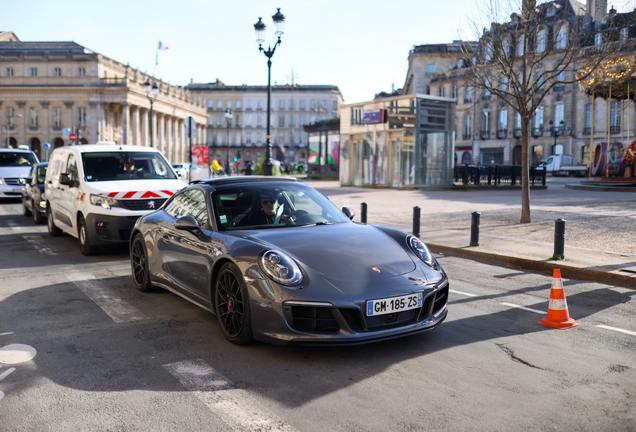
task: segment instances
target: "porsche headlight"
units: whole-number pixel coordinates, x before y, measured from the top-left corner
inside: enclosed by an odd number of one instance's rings
[[[110,209],[113,207],[119,207],[119,203],[116,199],[103,196],[94,194],[90,194],[90,200],[91,204],[102,207],[106,209]]]
[[[273,250],[269,250],[262,254],[259,260],[259,264],[267,276],[279,284],[288,286],[297,285],[302,282],[302,273],[299,267],[293,259],[287,255],[281,252]]]
[[[413,251],[421,260],[427,264],[432,267],[434,266],[434,259],[430,251],[426,245],[418,238],[411,235],[407,239],[408,244]]]

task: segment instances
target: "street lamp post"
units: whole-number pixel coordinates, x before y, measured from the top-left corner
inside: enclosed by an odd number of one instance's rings
[[[270,133],[270,120],[271,98],[271,59],[275,52],[276,47],[281,44],[281,36],[284,32],[285,16],[280,12],[280,8],[277,8],[277,12],[272,17],[274,23],[277,40],[273,47],[269,47],[266,51],[262,45],[264,39],[266,26],[262,21],[260,16],[258,22],[254,25],[256,36],[256,40],[259,45],[259,51],[262,51],[268,59],[268,74],[267,97],[267,123],[266,146],[265,160],[263,166],[264,175],[272,176],[273,167],[271,150]]]
[[[226,147],[227,151],[226,160],[226,166],[229,176],[231,173],[229,158],[229,151],[230,131],[231,121],[233,116],[232,112],[230,109],[226,109],[225,115],[227,128]]]
[[[557,137],[563,133],[564,129],[564,121],[562,120],[560,121],[559,126],[554,126],[553,122],[551,119],[549,123],[550,127],[550,132],[553,137],[554,137],[554,143],[553,152],[557,144]]]
[[[152,149],[153,145],[153,104],[156,100],[158,96],[159,92],[159,88],[156,83],[151,84],[148,79],[145,84],[145,89],[146,95],[150,103],[150,146]]]

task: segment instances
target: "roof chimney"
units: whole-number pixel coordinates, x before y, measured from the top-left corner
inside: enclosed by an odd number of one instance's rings
[[[605,24],[607,20],[607,0],[587,0],[586,7],[586,14],[592,17],[592,20],[596,23]]]

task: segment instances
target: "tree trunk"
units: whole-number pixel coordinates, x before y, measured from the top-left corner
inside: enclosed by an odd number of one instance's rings
[[[529,170],[530,165],[529,156],[530,152],[529,145],[529,124],[530,120],[524,116],[522,119],[522,135],[521,139],[522,143],[522,179],[521,183],[522,195],[522,199],[521,218],[520,223],[531,223],[530,198],[530,193]]]

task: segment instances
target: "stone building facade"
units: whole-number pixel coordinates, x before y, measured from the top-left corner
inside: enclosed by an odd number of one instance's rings
[[[580,162],[590,163],[590,144],[605,141],[632,142],[636,125],[636,111],[633,103],[615,101],[608,105],[605,100],[597,98],[592,104],[592,98],[583,93],[577,83],[554,86],[545,97],[540,108],[536,111],[530,125],[529,152],[531,165],[537,165],[552,154],[571,154]],[[521,125],[516,112],[502,101],[490,96],[482,90],[472,88],[465,78],[465,67],[471,59],[462,59],[456,66],[433,77],[430,85],[432,94],[452,92],[452,88],[457,87],[456,134],[456,163],[521,165]],[[607,42],[607,29],[611,27],[617,29],[615,42],[621,45],[621,51],[632,58],[636,39],[636,11],[620,14],[611,8],[608,13],[607,0],[588,0],[586,5],[574,0],[557,0],[540,5],[546,9],[545,20],[540,24],[550,42],[545,45],[558,49],[558,39],[569,40],[575,20],[582,22],[587,30],[576,42],[580,49],[588,49],[599,41]],[[581,66],[573,63],[564,74],[564,81],[574,80],[573,75]],[[554,60],[549,56],[545,59],[547,69]],[[513,44],[510,49],[518,48]]]
[[[100,141],[114,141],[120,143],[147,146],[151,144],[162,151],[171,163],[188,161],[188,143],[185,137],[185,120],[191,116],[196,120],[196,137],[192,144],[205,144],[206,111],[185,88],[169,84],[140,71],[88,49],[74,42],[22,42],[11,32],[0,32],[0,142],[2,147],[24,145],[34,150],[42,160],[46,160],[49,152],[42,151],[42,143],[49,143],[51,148],[71,144],[67,131],[78,133],[80,143],[94,143]],[[150,114],[151,103],[144,89],[147,81],[158,84],[159,91]]]
[[[210,156],[224,162],[228,156],[231,162],[240,154],[240,163],[249,161],[256,162],[265,156],[267,105],[267,86],[236,85],[226,85],[218,80],[212,83],[192,83],[185,88],[202,101],[207,109],[206,141],[210,147]],[[342,94],[337,86],[327,85],[271,85],[271,105],[270,132],[273,158],[289,164],[300,162],[307,162],[308,152],[307,135],[302,126],[319,121],[339,117],[339,107],[343,101]],[[227,109],[232,111],[232,120],[228,129],[225,114]]]

